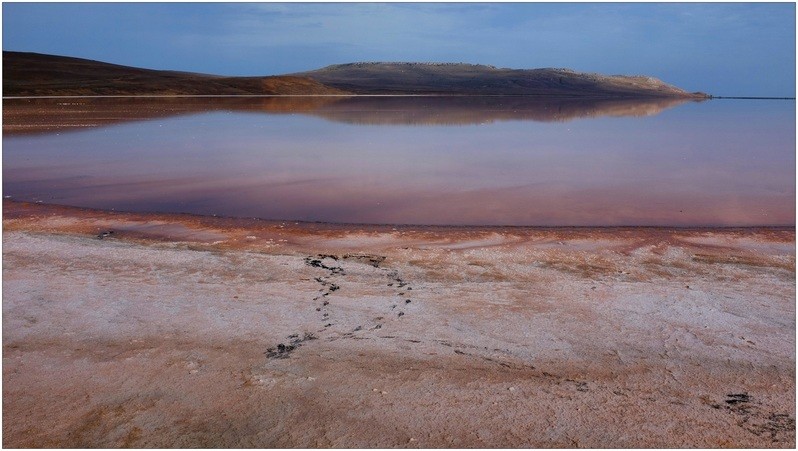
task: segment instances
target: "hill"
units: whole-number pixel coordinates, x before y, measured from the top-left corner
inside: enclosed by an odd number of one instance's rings
[[[77,58],[32,53],[3,51],[3,96],[55,96],[108,95],[288,95],[305,94],[309,95],[342,94],[347,92],[325,86],[318,82],[305,77],[292,76],[228,77],[182,72],[143,69]]]
[[[355,63],[329,66],[318,70],[279,76],[235,77],[137,68],[77,58],[21,52],[3,51],[3,96],[172,95],[313,95],[394,94],[489,95],[529,95],[599,97],[639,97],[706,98],[704,93],[689,93],[654,78],[641,76],[608,76],[575,72],[567,69],[501,69],[490,66],[454,63]]]
[[[707,98],[705,93],[690,93],[651,77],[641,76],[605,75],[577,72],[567,69],[502,69],[491,66],[459,63],[377,63],[354,63],[329,66],[322,69],[294,74],[299,76],[308,77],[326,85],[360,94],[396,94],[408,92],[430,94],[538,95],[587,96],[604,96],[688,97]]]

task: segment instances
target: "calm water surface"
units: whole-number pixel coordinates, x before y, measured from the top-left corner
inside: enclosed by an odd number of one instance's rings
[[[4,100],[3,194],[14,199],[115,210],[174,212],[313,221],[402,224],[592,226],[619,225],[710,226],[791,225],[795,223],[795,101],[717,100],[677,105],[672,102],[584,102],[491,97],[485,98],[242,99],[144,100],[104,99]]]

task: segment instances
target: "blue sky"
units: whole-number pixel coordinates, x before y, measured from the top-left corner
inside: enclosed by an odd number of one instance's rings
[[[795,3],[582,3],[578,4],[460,3],[3,3],[3,49],[67,55],[141,67],[234,75],[273,75],[308,70],[331,64],[358,61],[429,61],[481,63],[514,68],[564,67],[587,72],[654,76],[693,92],[699,90],[718,95],[795,96]]]

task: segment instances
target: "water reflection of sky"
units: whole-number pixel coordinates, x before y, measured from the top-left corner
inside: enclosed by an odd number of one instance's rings
[[[290,114],[218,112],[149,120],[75,132],[26,136],[4,136],[4,194],[20,199],[117,210],[161,211],[319,221],[379,223],[509,225],[792,225],[795,217],[795,104],[791,101],[722,101],[685,104],[649,117],[604,117],[561,122],[518,120],[452,126],[356,125],[325,117]]]

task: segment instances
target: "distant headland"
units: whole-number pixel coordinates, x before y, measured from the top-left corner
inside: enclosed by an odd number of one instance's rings
[[[3,51],[3,97],[83,96],[206,95],[503,95],[647,98],[652,97],[702,99],[712,97],[702,92],[688,92],[651,77],[581,73],[566,69],[510,69],[478,64],[448,63],[364,62],[334,65],[311,71],[277,76],[235,77],[137,68],[78,58],[25,52]]]

